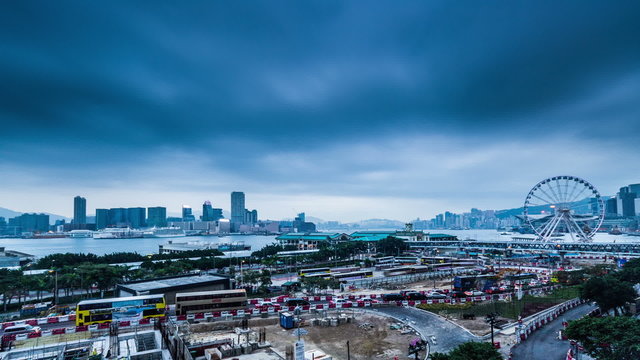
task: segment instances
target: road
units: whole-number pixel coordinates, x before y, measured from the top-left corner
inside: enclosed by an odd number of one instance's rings
[[[597,307],[589,304],[583,304],[563,314],[553,321],[532,333],[526,341],[516,346],[512,352],[514,360],[565,360],[569,345],[569,341],[563,341],[558,339],[558,332],[563,328],[562,321],[574,320],[580,318]]]
[[[382,307],[377,309],[377,312],[395,317],[401,319],[406,319],[424,336],[428,337],[431,348],[431,352],[447,352],[465,342],[472,341],[480,341],[482,340],[455,324],[448,321],[441,317],[426,311],[408,307]],[[435,336],[435,343],[432,341],[431,336]]]

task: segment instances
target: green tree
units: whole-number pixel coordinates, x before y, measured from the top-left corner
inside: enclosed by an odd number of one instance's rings
[[[629,317],[608,317],[594,318],[589,317],[570,322],[565,332],[566,336],[571,339],[577,341],[582,345],[589,355],[599,360],[635,360],[640,359],[640,325],[640,320]]]
[[[311,278],[305,278],[303,281],[303,286],[309,293],[314,293],[318,290],[325,290],[329,288],[336,289],[340,287],[340,282],[330,278],[313,277]]]
[[[606,313],[613,309],[617,316],[620,309],[628,302],[632,302],[636,297],[636,293],[631,284],[619,280],[613,276],[606,276],[602,277],[594,277],[588,280],[583,286],[581,290],[581,298],[593,301],[595,301],[602,311]]]
[[[435,352],[435,353],[430,354],[429,359],[432,360],[449,360],[451,359],[449,355],[444,353]]]
[[[430,358],[433,360],[501,360],[503,359],[501,355],[490,343],[482,342],[466,342],[453,349],[449,354],[437,353],[433,353]]]
[[[19,294],[23,285],[23,275],[22,271],[18,270],[0,269],[0,293],[3,298],[3,308],[6,313],[8,306],[11,302],[13,297]]]
[[[377,252],[384,254],[386,256],[396,255],[400,254],[404,251],[409,249],[409,245],[402,239],[397,238],[390,236],[377,242],[376,246]]]

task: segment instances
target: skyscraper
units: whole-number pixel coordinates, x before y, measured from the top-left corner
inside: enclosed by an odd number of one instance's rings
[[[253,209],[255,210],[250,211],[247,209],[245,209],[245,211],[244,224],[253,225],[255,225],[258,221],[258,217],[257,210]]]
[[[195,221],[195,217],[192,212],[192,208],[191,207],[187,205],[183,205],[182,208],[182,220],[185,222],[191,222]]]
[[[626,217],[634,217],[636,213],[635,208],[635,199],[637,194],[631,191],[630,186],[620,188],[617,198],[617,210],[619,215]],[[635,183],[633,186],[635,187]]]
[[[202,213],[201,220],[204,221],[215,221],[214,218],[213,209],[210,201],[205,201],[202,206]]]
[[[245,194],[242,192],[231,192],[231,223],[232,231],[236,231],[240,224],[244,224],[245,214]]]
[[[129,225],[128,218],[128,210],[125,208],[110,208],[109,211],[108,223],[110,227],[111,226],[123,227]]]
[[[127,215],[128,221],[131,227],[135,229],[139,229],[144,227],[146,223],[146,209],[142,207],[138,207],[134,208],[127,208]]]
[[[149,207],[148,210],[148,216],[147,225],[151,227],[166,227],[167,223],[166,208],[164,207]]]
[[[74,199],[74,216],[73,220],[74,224],[79,225],[87,224],[86,223],[86,199],[82,197],[78,196],[77,195]]]
[[[96,209],[96,230],[104,229],[110,225],[109,220],[109,210],[107,209]]]

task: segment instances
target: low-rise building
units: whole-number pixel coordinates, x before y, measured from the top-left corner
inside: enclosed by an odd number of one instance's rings
[[[314,232],[312,233],[289,233],[278,236],[276,239],[281,246],[295,246],[299,250],[309,250],[318,248],[318,245],[323,242],[334,243],[351,240],[352,239],[350,235],[342,233],[330,233]]]
[[[179,292],[186,292],[207,291],[232,289],[235,285],[234,280],[226,276],[205,274],[207,275],[188,275],[173,277],[159,278],[147,280],[136,281],[117,285],[118,296],[122,297],[143,295],[156,294],[164,294],[166,302],[170,304],[175,303],[175,294]]]

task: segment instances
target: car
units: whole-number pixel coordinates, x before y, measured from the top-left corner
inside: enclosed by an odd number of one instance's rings
[[[389,294],[384,294],[382,297],[384,302],[385,301],[401,301],[405,300],[405,298],[402,294],[398,293],[393,293]]]
[[[310,305],[309,301],[299,298],[291,298],[286,301],[286,306],[305,306]]]
[[[410,293],[406,293],[405,296],[407,300],[425,300],[427,297],[423,294],[419,292],[408,292]]]
[[[448,297],[444,294],[438,293],[437,292],[433,292],[426,295],[426,298],[429,299],[445,299]]]
[[[33,326],[25,324],[26,325],[18,325],[10,326],[4,329],[4,333],[5,335],[14,334],[22,334],[39,333],[41,332],[41,328],[37,326]]]
[[[459,291],[454,291],[456,290],[452,291],[449,294],[451,297],[456,298],[466,297],[467,295],[466,296],[465,292]]]
[[[482,292],[477,290],[469,290],[471,291],[466,291],[463,293],[467,296],[481,296],[486,294]]]
[[[415,293],[419,291],[416,290],[404,290],[400,291],[400,294],[406,297],[408,293]]]
[[[371,304],[378,303],[378,301],[369,297],[365,297],[363,298],[357,299],[358,302],[371,303]]]
[[[342,299],[338,298],[340,299],[336,299],[332,301],[331,302],[331,303],[337,305],[341,305],[343,306],[347,304],[352,304],[351,301],[350,301],[346,299]]]
[[[446,289],[442,289],[435,288],[427,290],[427,293],[436,293],[445,294],[450,290]]]
[[[259,304],[260,307],[274,307],[277,305],[270,301],[264,301]]]

